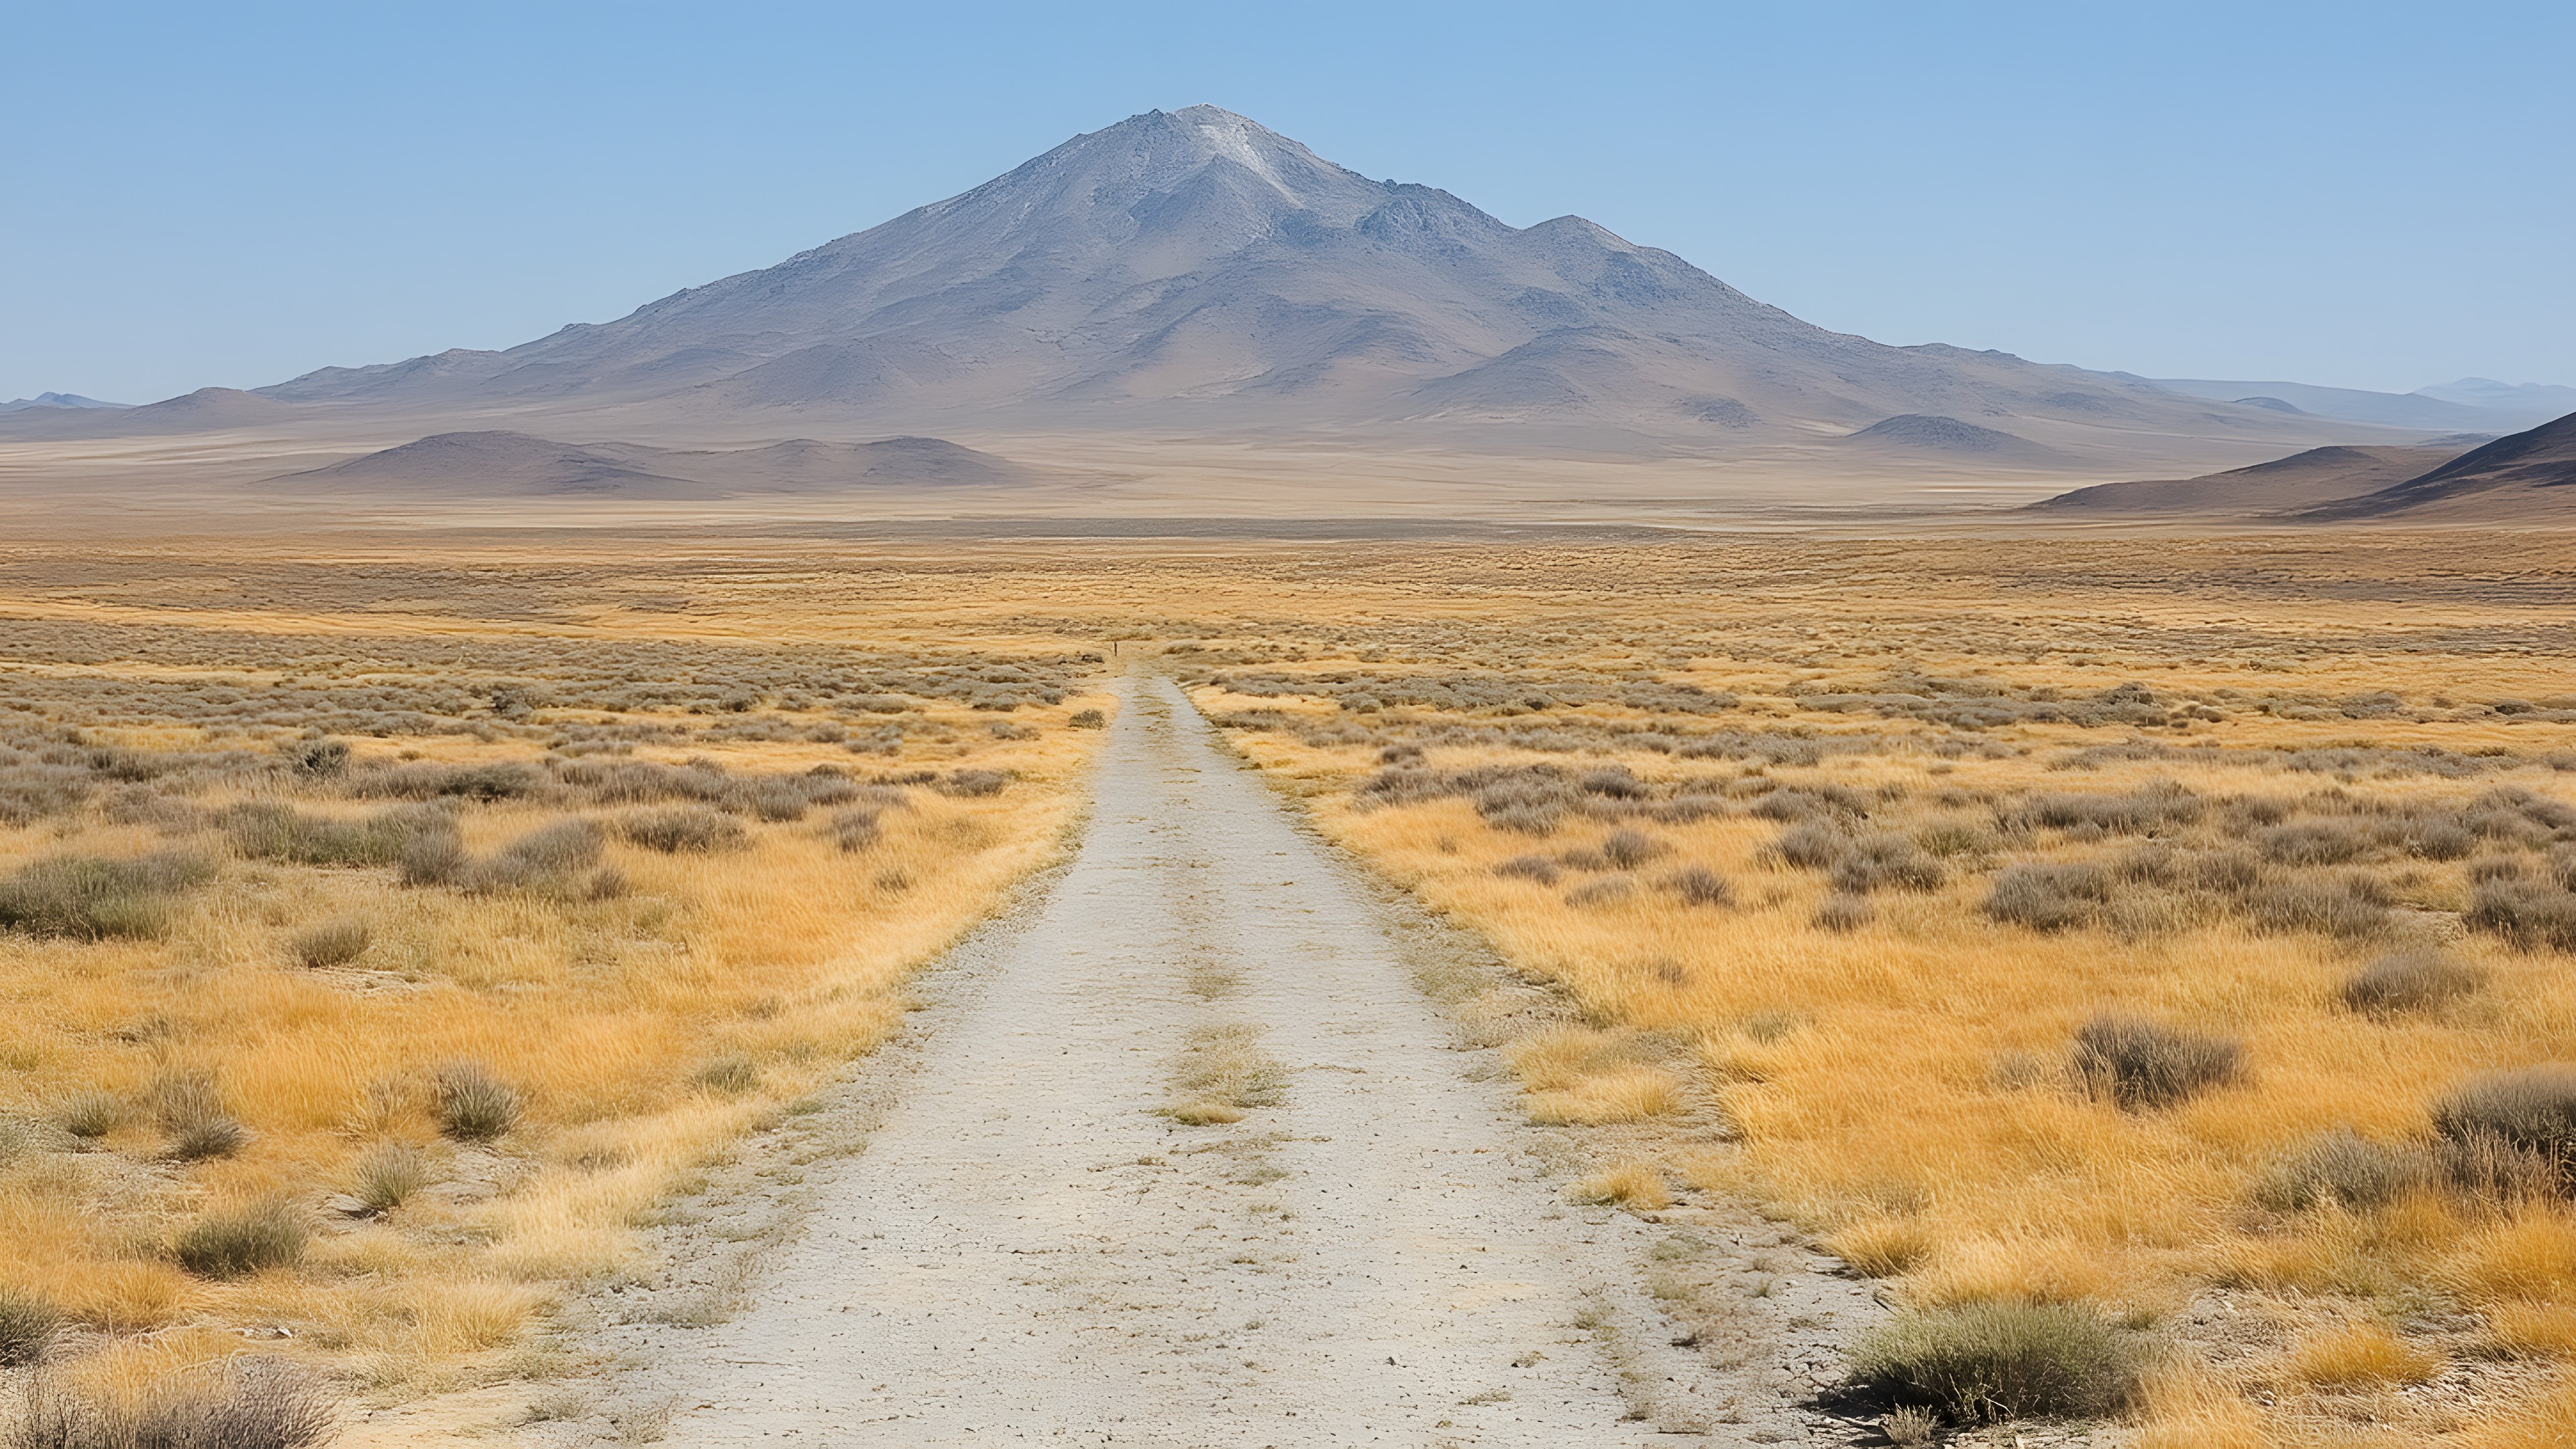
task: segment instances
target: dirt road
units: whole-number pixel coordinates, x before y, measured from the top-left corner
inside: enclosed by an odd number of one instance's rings
[[[1723,1408],[1740,1395],[1639,1288],[1644,1253],[1664,1231],[1620,1213],[1568,1206],[1564,1179],[1544,1173],[1505,1083],[1473,1080],[1479,1060],[1405,973],[1369,894],[1226,752],[1167,680],[1131,677],[1097,780],[1094,810],[1075,859],[1019,917],[986,932],[946,967],[924,1027],[869,1068],[881,1099],[859,1151],[804,1171],[802,1220],[740,1286],[742,1309],[714,1327],[629,1326],[624,1402],[664,1402],[670,1443],[691,1444],[1312,1446],[1350,1444],[1614,1445],[1799,1440],[1805,1432],[1760,1433]],[[1192,1034],[1241,1027],[1284,1072],[1278,1100],[1230,1124],[1186,1125],[1167,1114]]]

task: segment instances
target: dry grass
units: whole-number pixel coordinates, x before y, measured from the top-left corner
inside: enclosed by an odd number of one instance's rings
[[[807,588],[738,589],[731,618],[615,615],[547,627],[442,613],[436,594],[386,612],[360,563],[280,610],[243,598],[210,616],[7,594],[0,608],[40,616],[0,631],[0,989],[0,1125],[47,1123],[0,1171],[0,1358],[55,1318],[84,1332],[56,1336],[47,1421],[66,1445],[128,1430],[177,1403],[202,1418],[267,1386],[213,1373],[244,1350],[236,1328],[290,1329],[275,1349],[391,1398],[507,1375],[510,1350],[571,1286],[634,1268],[643,1225],[710,1161],[881,1040],[903,1016],[903,980],[1054,852],[1098,733],[1064,727],[1081,707],[1079,640],[814,612]],[[812,811],[863,812],[868,829],[817,832]]]

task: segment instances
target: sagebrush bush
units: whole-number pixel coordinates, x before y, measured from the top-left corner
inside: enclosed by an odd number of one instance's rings
[[[2546,1159],[2563,1171],[2576,1162],[2576,1066],[2553,1064],[2489,1073],[2466,1082],[2432,1105],[2431,1117],[2436,1133],[2449,1142],[2468,1146],[2487,1141]]]
[[[62,1324],[62,1316],[52,1303],[26,1290],[0,1284],[0,1368],[25,1366],[40,1361]]]
[[[2356,972],[2340,989],[2340,999],[2349,1009],[2371,1014],[2387,1014],[2428,1009],[2479,989],[2484,973],[2440,950],[2412,949],[2381,956]]]
[[[2576,953],[2576,892],[2549,880],[2522,878],[2491,879],[2478,885],[2462,921],[2469,929],[2499,936],[2523,950],[2548,948]]]
[[[410,886],[451,885],[464,876],[470,864],[460,836],[453,832],[417,836],[405,843],[398,860],[398,875],[403,884]]]
[[[411,840],[426,835],[452,834],[457,826],[447,810],[427,805],[396,806],[357,820],[344,820],[308,814],[281,802],[245,802],[216,813],[215,821],[239,853],[247,858],[328,867],[384,866],[401,860]]]
[[[738,848],[748,843],[748,832],[737,820],[709,806],[691,804],[630,812],[616,822],[619,836],[630,843],[665,853],[707,853]]]
[[[13,1437],[13,1449],[308,1449],[328,1442],[338,1429],[339,1403],[320,1381],[292,1365],[271,1360],[159,1382],[140,1394],[89,1397],[60,1384],[39,1384],[32,1390]]]
[[[1836,933],[1846,933],[1863,928],[1875,920],[1875,909],[1865,897],[1838,891],[1825,897],[1814,913],[1812,922],[1817,928]]]
[[[463,1141],[482,1142],[500,1138],[514,1127],[522,1110],[521,1094],[477,1063],[459,1062],[444,1067],[437,1076],[438,1114],[442,1132]]]
[[[2361,857],[2371,844],[2363,823],[2348,819],[2313,819],[2275,826],[2258,831],[2253,839],[2257,849],[2266,857],[2280,863],[2299,866],[2341,865]]]
[[[568,891],[574,887],[576,877],[598,864],[605,849],[606,833],[596,820],[571,818],[548,823],[526,833],[484,861],[475,863],[465,874],[465,884],[473,891],[536,890]]]
[[[879,812],[871,808],[836,811],[824,829],[826,834],[842,852],[855,852],[866,848],[880,839],[881,831]]]
[[[2245,901],[2246,916],[2257,929],[2276,932],[2313,931],[2355,941],[2384,934],[2390,921],[2390,897],[2385,883],[2363,871],[2347,871],[2335,874],[2310,873],[2258,888]]]
[[[2385,1206],[2408,1189],[2431,1180],[2434,1168],[2430,1157],[2418,1147],[2373,1143],[2344,1125],[2310,1140],[2278,1162],[2255,1183],[2254,1196],[2263,1205],[2284,1211],[2299,1211],[2328,1202],[2360,1210]]]
[[[184,1268],[203,1277],[228,1278],[291,1265],[301,1259],[310,1231],[300,1214],[283,1200],[268,1199],[235,1208],[214,1210],[204,1214],[183,1229],[174,1244],[174,1254]]]
[[[1884,889],[1926,892],[1937,889],[1943,880],[1943,867],[1906,838],[1892,834],[1876,833],[1857,837],[1831,865],[1830,879],[1835,891],[1860,896]]]
[[[1632,869],[1664,853],[1667,847],[1652,837],[1633,829],[1617,829],[1604,838],[1601,847],[1602,854],[1609,864],[1619,869]]]
[[[1525,879],[1544,885],[1552,885],[1561,877],[1557,863],[1542,856],[1525,854],[1505,860],[1493,868],[1496,874],[1507,877]]]
[[[1101,710],[1094,708],[1088,708],[1075,713],[1068,718],[1068,726],[1075,729],[1101,729],[1105,727],[1105,716]]]
[[[79,856],[58,856],[34,861],[0,884],[0,927],[38,936],[88,940],[156,937],[166,931],[177,897],[213,878],[213,866],[201,857],[183,852],[163,852],[124,860]]]
[[[1716,871],[1703,866],[1692,866],[1676,871],[1664,881],[1664,888],[1688,906],[1728,906],[1733,904],[1734,897],[1731,883]]]
[[[348,965],[365,953],[372,941],[372,928],[364,921],[353,917],[318,923],[298,933],[291,943],[294,956],[298,963],[309,969],[325,969]]]
[[[1763,853],[1771,858],[1800,869],[1824,869],[1840,858],[1851,843],[1849,836],[1839,828],[1827,822],[1811,820],[1792,825],[1773,840]]]
[[[1997,874],[1982,908],[1991,918],[2047,933],[2101,922],[2113,898],[2114,882],[2111,873],[2091,861],[2064,864],[2028,863],[2009,866]]]
[[[1989,1302],[1921,1310],[1901,1310],[1890,1321],[1861,1336],[1849,1359],[1855,1383],[1885,1398],[1936,1405],[1954,1420],[1978,1424],[2041,1415],[2097,1415],[2118,1409],[2132,1394],[2143,1357],[2133,1340],[2091,1309],[2072,1305]]]
[[[1008,783],[1008,777],[1000,772],[981,769],[967,769],[953,772],[935,784],[934,788],[947,795],[963,798],[984,798],[1001,793]]]
[[[2172,1105],[2209,1088],[2235,1080],[2242,1072],[2244,1053],[2240,1042],[2176,1029],[2135,1017],[2106,1014],[2092,1019],[2077,1031],[2071,1066],[2077,1080],[2086,1090],[2129,1108],[2154,1108]]]

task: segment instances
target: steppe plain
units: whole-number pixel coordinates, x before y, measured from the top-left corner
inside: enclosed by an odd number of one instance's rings
[[[2568,1038],[2576,872],[2576,550],[2555,534],[1918,530],[1900,539],[1550,528],[1503,536],[1084,537],[960,540],[769,524],[728,530],[181,532],[143,515],[127,537],[22,538],[0,556],[1,802],[5,1315],[43,1360],[5,1368],[13,1406],[66,1441],[116,1414],[304,1413],[355,1442],[727,1440],[685,1366],[712,1342],[761,1342],[817,1291],[807,1254],[860,1211],[828,1189],[910,1160],[941,1098],[1019,1133],[1050,1110],[1103,1141],[1064,1210],[1092,1232],[1131,1174],[1139,1333],[1182,1354],[1202,1222],[1252,1245],[1208,1260],[1207,1293],[1300,1298],[1342,1279],[1295,1252],[1321,1184],[1404,1192],[1350,1133],[1373,1102],[1511,1168],[1445,1173],[1438,1197],[1351,1210],[1530,1261],[1531,1365],[1475,1363],[1442,1409],[1403,1363],[1336,1385],[1429,1412],[1420,1442],[1567,1442],[1557,1411],[1728,1442],[1886,1442],[1929,1402],[1954,1442],[2540,1445],[2576,1425],[2576,1220],[2527,1107]],[[1063,978],[1094,1016],[993,1017],[1049,953],[1018,950],[1119,847],[1226,881],[1230,837],[1118,843],[1119,800],[1147,825],[1230,818],[1296,866],[1175,912],[1117,973]],[[1920,1343],[2007,1321],[2069,1376],[1945,1405]],[[1102,1067],[1049,1088],[959,1046],[994,1019],[1095,1044]],[[1301,1344],[1242,1349],[1250,1402],[1294,1406],[1329,1370]],[[1257,889],[1334,918],[1310,940],[1205,918]],[[1356,1002],[1391,1035],[1343,1063],[1313,1033]],[[1180,795],[1103,795],[1119,751],[1178,774]],[[1355,1093],[1336,1065],[1400,1067],[1405,1089]],[[1021,1289],[1073,1314],[1114,1309],[1043,1278]],[[914,1244],[972,1265],[994,1237]]]

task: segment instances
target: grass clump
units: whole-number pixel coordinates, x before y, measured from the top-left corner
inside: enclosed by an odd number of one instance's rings
[[[748,831],[733,817],[708,806],[694,804],[631,812],[620,818],[616,826],[619,836],[630,843],[667,854],[707,853],[738,848],[748,843]]]
[[[1864,896],[1837,890],[1820,902],[1812,916],[1812,924],[1819,929],[1838,934],[1846,934],[1867,927],[1876,917],[1876,910]]]
[[[2356,1388],[2401,1383],[2419,1383],[2431,1378],[2442,1366],[2439,1356],[2404,1341],[2384,1325],[2369,1323],[2348,1325],[2315,1334],[2300,1343],[2293,1357],[2293,1369],[2304,1382],[2324,1388]]]
[[[1624,1206],[1636,1211],[1659,1211],[1672,1205],[1673,1199],[1668,1182],[1662,1172],[1648,1164],[1627,1159],[1585,1179],[1574,1188],[1575,1201],[1588,1204]]]
[[[111,1093],[94,1089],[77,1092],[65,1099],[57,1111],[57,1121],[62,1128],[76,1138],[93,1139],[104,1137],[122,1123],[126,1115],[126,1105]]]
[[[177,896],[213,878],[213,867],[201,857],[183,852],[162,852],[133,859],[117,860],[83,856],[61,856],[35,861],[0,884],[0,927],[36,936],[92,941],[114,938],[150,939],[165,933]]]
[[[42,1358],[62,1324],[62,1316],[50,1301],[23,1290],[0,1286],[0,1368],[20,1367],[35,1363]]]
[[[2379,957],[2346,980],[2339,994],[2344,1005],[2355,1011],[2378,1016],[2430,1009],[2477,990],[2484,978],[2481,971],[2438,950],[2406,950]]]
[[[218,813],[214,821],[245,858],[327,867],[383,866],[399,861],[412,840],[423,835],[453,834],[456,825],[447,810],[425,805],[398,806],[362,819],[346,820],[307,814],[280,802],[256,801],[234,805]]]
[[[441,1069],[437,1079],[438,1118],[443,1134],[466,1142],[487,1142],[505,1135],[517,1122],[524,1106],[519,1092],[475,1062],[458,1062]]]
[[[480,892],[511,890],[568,890],[578,875],[599,865],[606,843],[606,832],[595,820],[576,818],[556,821],[526,833],[486,860],[473,866],[465,875],[468,888]]]
[[[343,918],[318,924],[297,934],[291,944],[292,955],[299,964],[309,969],[325,969],[348,965],[366,952],[372,940],[372,930],[364,920]]]
[[[1676,872],[1664,882],[1665,889],[1685,905],[1708,907],[1725,907],[1734,904],[1734,894],[1730,882],[1723,876],[1707,867],[1693,866]]]
[[[1179,1101],[1165,1113],[1178,1121],[1198,1125],[1239,1121],[1246,1109],[1275,1106],[1285,1098],[1287,1070],[1258,1046],[1258,1028],[1235,1023],[1194,1032],[1174,1079]]]
[[[2072,1066],[2077,1081],[2088,1091],[2132,1110],[2171,1106],[2209,1088],[2235,1080],[2242,1072],[2244,1051],[2236,1041],[2171,1028],[2136,1017],[2103,1014],[2090,1021],[2077,1031]]]
[[[190,1161],[232,1155],[249,1141],[249,1130],[227,1111],[220,1088],[212,1077],[199,1073],[179,1073],[161,1077],[151,1089],[151,1103],[155,1117],[170,1137],[169,1152],[172,1157]]]
[[[51,1385],[36,1386],[12,1441],[14,1449],[308,1449],[328,1442],[338,1429],[339,1403],[320,1383],[303,1372],[272,1360],[224,1371],[212,1378],[164,1380],[133,1394],[92,1397]]]
[[[358,1161],[352,1176],[353,1194],[373,1215],[394,1210],[427,1185],[430,1179],[428,1159],[418,1148],[406,1143],[387,1142],[377,1145]]]
[[[1932,1406],[1961,1423],[1987,1423],[2034,1416],[2101,1414],[2117,1409],[2133,1392],[2140,1366],[2140,1352],[2126,1334],[2091,1310],[2075,1306],[1992,1302],[1903,1312],[1862,1337],[1851,1354],[1853,1381],[1887,1398]]]
[[[1990,918],[2044,932],[2056,932],[2100,921],[2112,901],[2114,881],[2109,871],[2088,861],[2068,864],[2028,863],[2010,866],[1998,873],[1982,908]]]
[[[1096,708],[1088,708],[1076,712],[1069,717],[1067,723],[1070,728],[1093,730],[1105,728],[1106,721],[1103,712]]]
[[[2461,919],[2469,929],[2498,936],[2522,950],[2546,948],[2576,952],[2576,891],[2551,879],[2502,878],[2485,881],[2476,887],[2470,907]]]
[[[309,1227],[287,1202],[268,1198],[242,1207],[205,1213],[182,1230],[173,1246],[174,1256],[188,1271],[209,1278],[233,1278],[299,1262],[309,1236]]]
[[[736,1052],[717,1057],[704,1064],[695,1074],[693,1080],[701,1088],[724,1095],[737,1095],[754,1089],[759,1083],[759,1070],[749,1056]]]

